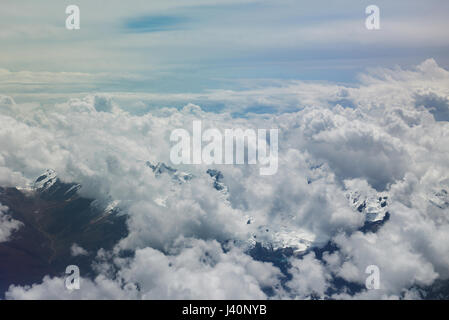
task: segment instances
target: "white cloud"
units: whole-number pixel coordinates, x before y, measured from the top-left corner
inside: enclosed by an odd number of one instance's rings
[[[116,263],[121,267],[116,280],[111,280],[102,275],[93,280],[83,278],[80,282],[80,290],[70,291],[65,289],[63,278],[44,278],[42,283],[24,287],[16,286],[11,286],[6,294],[7,299],[146,299],[265,299],[266,295],[260,288],[279,286],[279,270],[268,263],[257,262],[236,248],[231,248],[225,253],[217,241],[208,242],[197,240],[181,239],[173,250],[173,254],[166,255],[159,251],[151,248],[140,249],[136,251],[134,258],[124,260],[116,259]]]
[[[291,259],[292,264],[292,268],[289,270],[293,275],[292,279],[286,284],[292,291],[295,296],[295,298],[302,299],[310,298],[311,296],[316,297],[324,297],[326,291],[329,286],[328,282],[330,277],[328,273],[326,273],[322,264],[316,259],[314,254],[310,253],[301,259]]]
[[[88,255],[88,252],[83,248],[75,243],[73,243],[70,249],[71,251],[71,255],[74,256],[84,255]]]
[[[134,1],[132,6],[120,1],[108,1],[107,5],[84,0],[76,2],[81,10],[81,30],[74,32],[66,30],[64,25],[66,4],[59,1],[48,1],[38,4],[29,0],[17,1],[3,0],[0,18],[8,27],[0,30],[2,45],[2,68],[10,69],[12,80],[16,72],[41,74],[43,70],[51,70],[55,75],[50,84],[35,82],[20,87],[9,84],[0,86],[2,92],[21,94],[60,94],[54,88],[61,88],[68,78],[73,78],[77,86],[63,88],[77,93],[90,92],[98,89],[110,90],[111,80],[102,76],[97,83],[85,82],[86,77],[78,75],[88,73],[113,75],[131,73],[146,75],[138,84],[127,78],[120,82],[113,81],[115,89],[131,88],[137,91],[166,88],[168,82],[171,91],[175,85],[182,90],[204,87],[204,78],[209,83],[216,81],[217,74],[228,80],[238,77],[272,77],[283,73],[287,77],[322,77],[323,71],[333,78],[341,70],[352,75],[357,70],[381,63],[387,65],[402,63],[409,65],[436,52],[447,66],[447,4],[439,0],[434,0],[411,6],[405,1],[378,1],[381,11],[381,30],[371,31],[365,29],[365,4],[351,1],[322,1],[319,5],[294,1],[237,0],[219,1],[194,0],[190,1]],[[188,23],[168,32],[134,32],[126,28],[126,22],[143,17],[184,17]],[[60,70],[67,71],[67,77],[61,80]],[[49,80],[50,73],[44,79]]]
[[[6,298],[9,299],[32,300],[58,300],[63,299],[68,300],[72,299],[74,300],[105,299],[133,299],[133,295],[135,294],[135,287],[127,287],[122,289],[119,284],[112,280],[106,278],[100,275],[93,280],[85,278],[80,278],[80,290],[76,290],[70,291],[65,288],[65,279],[63,278],[45,276],[41,284],[34,284],[31,286],[16,286],[12,285],[6,293]]]
[[[311,254],[299,259],[291,258],[293,278],[289,284],[291,293],[276,289],[276,297],[308,298],[312,294],[324,297],[332,279],[336,275],[348,281],[364,284],[366,265],[376,264],[381,270],[381,291],[362,291],[359,297],[388,298],[413,297],[416,292],[406,290],[415,285],[430,285],[436,278],[445,279],[449,277],[448,245],[449,221],[447,217],[449,181],[449,123],[435,118],[428,107],[417,103],[417,95],[431,94],[444,100],[449,95],[449,73],[438,66],[434,60],[428,60],[411,70],[377,70],[362,78],[362,83],[354,88],[341,85],[289,82],[281,85],[242,91],[216,91],[204,96],[204,100],[224,101],[231,107],[220,113],[205,112],[200,107],[190,104],[180,110],[163,108],[139,115],[129,113],[123,94],[91,95],[46,108],[36,104],[17,104],[8,97],[0,98],[0,180],[8,184],[25,185],[47,168],[55,169],[63,180],[82,183],[81,194],[104,201],[117,200],[128,215],[129,235],[120,241],[114,252],[129,248],[136,252],[136,257],[122,264],[116,259],[119,277],[131,285],[125,290],[105,273],[93,281],[85,279],[90,292],[71,294],[80,297],[154,298],[163,297],[265,298],[264,287],[277,286],[278,270],[271,265],[257,262],[242,253],[250,238],[277,246],[297,244],[298,246],[323,245],[331,239],[340,246],[340,252],[326,255],[326,265]],[[255,166],[216,166],[223,174],[229,192],[227,196],[213,189],[213,182],[206,172],[209,167],[201,165],[178,167],[196,176],[189,183],[175,184],[168,175],[155,176],[145,162],[166,162],[169,166],[170,134],[174,128],[192,129],[192,120],[202,120],[205,127],[230,128],[280,128],[279,168],[276,175],[263,177]],[[376,234],[356,232],[363,224],[365,217],[351,206],[346,197],[348,188],[360,188],[371,194],[382,191],[387,194],[390,219]],[[12,287],[7,295],[11,298],[43,296],[46,290],[59,290],[60,278],[46,278],[42,284],[30,288]],[[261,102],[279,106],[276,114],[252,115],[234,119],[231,114],[240,104],[255,105]],[[225,253],[215,241],[235,240],[238,246]],[[152,96],[127,95],[129,102]],[[132,283],[138,283],[142,290],[137,292]],[[179,237],[195,239],[179,242]],[[104,287],[114,288],[106,295]],[[286,113],[293,106],[298,110]],[[212,256],[204,259],[205,251]],[[157,199],[164,199],[163,207]]]
[[[0,243],[3,242],[9,241],[10,238],[13,233],[14,232],[18,230],[23,224],[21,222],[11,218],[12,217],[7,214],[8,212],[8,207],[4,206],[0,203]]]

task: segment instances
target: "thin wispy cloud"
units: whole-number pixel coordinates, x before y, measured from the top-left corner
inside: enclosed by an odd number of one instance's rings
[[[188,20],[188,19],[184,17],[174,16],[143,16],[145,17],[140,17],[129,19],[125,22],[125,27],[127,32],[147,33],[152,32],[157,32],[174,30],[178,30],[184,27]]]
[[[106,5],[96,2],[81,0],[77,3],[81,11],[81,30],[71,32],[64,28],[65,8],[58,0],[38,4],[41,10],[28,10],[35,2],[4,0],[0,14],[2,50],[0,54],[0,68],[16,71],[33,71],[138,74],[148,80],[139,84],[122,82],[127,89],[183,92],[198,91],[212,88],[217,89],[229,87],[231,81],[246,78],[272,78],[312,80],[354,81],[357,74],[369,67],[382,66],[391,67],[398,64],[408,68],[432,56],[444,67],[449,66],[448,18],[448,2],[435,0],[427,2],[391,1],[380,0],[376,3],[381,9],[381,30],[371,31],[365,29],[365,8],[369,3],[349,1],[321,1],[315,4],[298,1],[258,1],[246,0],[224,1],[134,1],[132,6],[116,1],[109,1]],[[111,88],[105,83],[103,90]],[[96,87],[102,89],[101,83]]]

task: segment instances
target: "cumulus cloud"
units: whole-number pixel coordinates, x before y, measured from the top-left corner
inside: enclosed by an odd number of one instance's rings
[[[314,254],[310,253],[301,259],[292,259],[292,267],[290,271],[293,275],[291,280],[286,285],[291,289],[295,298],[302,299],[306,299],[312,297],[321,297],[325,296],[325,293],[329,286],[329,280],[330,276],[329,273],[325,272],[324,266],[316,259]]]
[[[88,255],[88,252],[83,248],[75,243],[71,245],[70,251],[71,249],[71,255],[73,256]]]
[[[0,242],[5,242],[9,240],[14,231],[18,230],[23,224],[21,222],[11,218],[12,217],[7,214],[9,208],[0,204]]]
[[[76,290],[70,291],[65,288],[65,279],[62,277],[53,277],[45,276],[41,284],[34,284],[30,286],[14,286],[13,284],[5,294],[7,299],[34,300],[58,300],[63,299],[67,300],[96,299],[131,299],[135,288],[128,288],[122,289],[119,284],[112,280],[108,279],[103,276],[99,276],[92,280],[85,278],[80,278],[80,286],[82,286],[82,290]]]
[[[410,70],[374,70],[362,77],[359,86],[289,82],[282,86],[239,92],[211,91],[209,99],[222,99],[232,107],[220,112],[207,112],[197,105],[189,104],[182,109],[162,108],[136,115],[115,94],[99,94],[73,99],[48,108],[35,104],[17,104],[9,97],[0,98],[0,181],[4,184],[24,187],[47,168],[55,169],[63,180],[82,184],[79,194],[104,201],[115,200],[126,215],[129,232],[109,254],[112,260],[99,263],[99,275],[93,279],[84,279],[85,288],[75,293],[62,293],[62,279],[46,277],[42,283],[29,287],[12,286],[8,292],[8,298],[49,297],[60,291],[60,297],[165,298],[267,298],[266,288],[270,287],[272,297],[321,298],[349,298],[350,289],[338,294],[330,293],[336,277],[363,287],[366,278],[365,267],[376,264],[381,270],[381,290],[359,290],[357,297],[387,298],[416,297],[413,287],[430,285],[436,280],[449,278],[448,216],[449,200],[449,123],[444,118],[445,98],[449,93],[449,73],[430,59]],[[145,164],[163,162],[170,166],[170,132],[181,127],[191,132],[193,120],[201,120],[204,128],[279,129],[279,170],[274,176],[260,176],[257,165],[217,165],[212,168],[222,171],[226,193],[214,189],[214,180],[205,172],[212,166],[200,165],[173,166],[196,177],[184,183],[175,182],[168,174],[157,175]],[[388,196],[389,219],[377,232],[361,231],[367,217],[348,200],[348,192],[364,192],[370,197],[380,194]],[[291,247],[297,252],[288,260],[291,279],[279,288],[279,268],[250,257],[245,250],[257,241],[273,249]],[[242,102],[255,105],[262,101],[278,106],[274,113],[263,114],[246,113],[243,117],[235,117],[236,107]],[[303,250],[326,246],[330,241],[339,249],[327,251],[321,256]],[[133,258],[120,258],[120,252],[131,250]],[[235,244],[230,248],[222,248],[229,240]]]
[[[93,280],[81,279],[79,291],[69,291],[65,289],[63,278],[55,278],[45,277],[42,283],[24,287],[16,286],[11,286],[6,294],[7,299],[53,299],[57,298],[74,299],[120,299],[124,298],[133,299],[263,299],[267,297],[262,288],[280,287],[279,279],[280,271],[271,264],[255,261],[239,249],[234,247],[229,248],[225,251],[217,241],[206,241],[190,239],[180,239],[173,248],[171,254],[166,254],[149,247],[137,250],[133,259],[117,259],[115,263],[120,267],[117,278],[112,280],[100,275]]]
[[[444,96],[442,97],[432,92],[431,91],[430,93],[421,95],[417,94],[416,99],[416,106],[422,106],[428,109],[432,114],[437,121],[449,121],[449,98]]]

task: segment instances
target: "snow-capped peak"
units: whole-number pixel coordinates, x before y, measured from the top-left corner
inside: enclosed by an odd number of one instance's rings
[[[47,169],[46,172],[37,178],[33,185],[34,190],[43,191],[47,190],[50,188],[58,181],[57,174],[54,170],[50,169]]]
[[[387,211],[387,204],[388,196],[384,194],[366,194],[359,191],[351,191],[347,193],[347,197],[349,201],[351,206],[356,210],[364,214],[366,221],[374,222],[383,220]]]
[[[171,176],[176,181],[180,183],[184,183],[191,180],[193,177],[193,175],[189,173],[183,172],[168,166],[164,163],[160,162],[155,165],[154,166],[151,162],[147,161],[146,164],[148,167],[152,169],[156,177],[160,176],[161,174],[165,173]]]

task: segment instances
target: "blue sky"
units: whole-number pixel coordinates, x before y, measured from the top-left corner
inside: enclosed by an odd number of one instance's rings
[[[138,32],[144,33],[157,32],[167,31],[174,30],[181,30],[184,28],[183,24],[188,20],[184,17],[172,16],[168,16],[148,15],[150,16],[133,17],[126,21],[124,27],[129,33]]]
[[[243,84],[250,87],[253,80],[313,80],[337,82],[356,82],[357,74],[368,68],[416,65],[428,58],[433,58],[443,67],[449,67],[449,2],[440,0],[425,1],[339,1],[323,0],[311,1],[277,0],[218,0],[94,1],[80,0],[72,2],[51,0],[44,3],[28,0],[3,0],[0,12],[0,92],[14,96],[22,94],[70,94],[82,92],[152,92],[163,93],[202,92],[212,89],[239,89]],[[65,30],[65,7],[70,4],[79,5],[81,12],[81,29],[76,31]],[[381,12],[381,30],[370,31],[365,28],[365,7],[371,4],[379,5]]]

